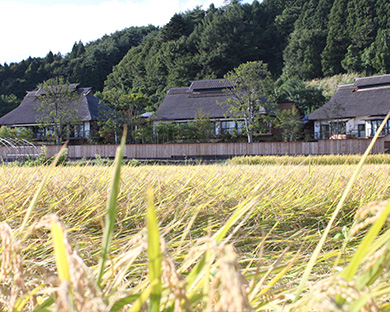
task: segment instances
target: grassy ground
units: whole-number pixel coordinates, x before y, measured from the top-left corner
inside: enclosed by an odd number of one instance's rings
[[[358,311],[363,307],[367,309],[385,308],[390,293],[386,287],[387,232],[383,229],[376,234],[363,260],[354,260],[353,255],[367,236],[367,225],[374,224],[387,205],[375,204],[362,209],[357,220],[355,211],[371,202],[386,200],[390,194],[390,166],[386,164],[370,164],[364,166],[334,223],[300,295],[299,284],[309,261],[356,167],[346,161],[341,165],[295,164],[291,159],[283,164],[239,165],[232,164],[187,166],[122,166],[120,178],[114,179],[110,166],[53,167],[47,182],[33,207],[33,212],[24,229],[21,225],[35,194],[48,171],[49,167],[2,167],[0,177],[1,228],[0,235],[2,246],[0,275],[2,291],[0,298],[4,310],[65,311],[134,311],[147,309],[165,311],[198,310],[219,311],[270,310],[323,311],[322,304],[330,311]],[[117,197],[115,208],[107,204],[111,195]],[[120,189],[115,196],[113,181],[120,183]],[[102,262],[104,246],[108,247],[107,259]],[[112,222],[112,237],[107,229],[107,222]],[[357,274],[349,263],[359,263]],[[115,225],[107,216],[115,217]]]

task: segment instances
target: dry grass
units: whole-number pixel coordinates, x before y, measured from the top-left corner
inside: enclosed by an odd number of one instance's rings
[[[334,94],[338,88],[339,85],[349,84],[355,82],[355,78],[363,77],[363,75],[358,73],[352,73],[350,74],[343,74],[335,75],[330,77],[326,77],[321,79],[315,79],[307,82],[307,85],[312,86],[318,87],[324,90],[323,92],[324,96],[325,96],[330,99]]]
[[[117,205],[116,221],[109,253],[100,285],[96,285],[98,264],[102,248],[102,238],[112,177],[112,168],[103,166],[67,167],[53,167],[48,183],[34,207],[33,216],[24,233],[17,232],[28,206],[49,168],[2,167],[0,176],[1,230],[1,279],[2,297],[3,310],[68,311],[116,311],[139,310],[158,305],[160,310],[169,311],[200,310],[215,311],[278,310],[322,310],[317,304],[326,296],[339,311],[351,308],[348,297],[337,298],[338,289],[351,289],[351,302],[355,303],[362,294],[369,296],[362,307],[385,307],[389,292],[385,292],[387,271],[386,260],[389,256],[384,237],[379,236],[362,269],[373,274],[373,264],[380,259],[382,274],[370,286],[366,283],[363,288],[356,287],[356,281],[337,277],[337,272],[347,267],[354,252],[369,229],[378,219],[372,218],[375,207],[375,215],[383,212],[384,206],[365,206],[370,202],[388,199],[390,192],[390,166],[382,164],[364,166],[331,232],[300,300],[293,303],[295,292],[303,271],[354,169],[354,165],[238,165],[160,166],[122,167]],[[148,205],[146,191],[152,188],[161,242],[161,259],[157,266],[162,268],[161,274],[149,281],[151,255],[146,251],[157,242],[148,240],[145,219]],[[54,228],[62,235],[67,264],[58,264],[58,243],[52,241]],[[354,236],[344,237],[345,246],[333,237],[348,230],[353,225]],[[359,218],[354,221],[355,212],[360,207],[369,207],[358,214]],[[155,291],[160,277],[162,286],[157,298]],[[335,272],[333,266],[341,251],[342,255]],[[69,279],[61,272],[65,267],[69,273]],[[378,295],[367,295],[369,289],[374,290]],[[363,227],[365,216],[371,218]],[[390,235],[383,230],[378,235]]]

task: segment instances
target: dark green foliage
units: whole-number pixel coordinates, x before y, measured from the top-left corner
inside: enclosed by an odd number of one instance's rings
[[[294,28],[294,25],[299,16],[301,12],[302,8],[297,6],[293,6],[291,7],[287,7],[287,8],[283,10],[282,14],[278,15],[275,19],[275,24],[280,34],[285,38],[287,38],[289,34],[293,32]]]
[[[178,14],[174,14],[169,23],[165,25],[163,29],[161,31],[161,35],[164,41],[178,40],[180,37],[184,36],[188,36],[192,31],[192,25],[186,22],[186,21],[182,15]]]
[[[376,9],[375,11],[376,0],[355,0],[348,2],[348,17],[346,21],[346,25],[350,38],[351,43],[348,47],[344,60],[342,61],[342,65],[347,72],[361,72],[363,68],[361,59],[365,49],[369,47],[371,43],[375,40],[377,29],[375,21]]]
[[[9,95],[5,95],[1,94],[0,97],[0,117],[6,114],[15,108],[20,104],[20,100],[13,94]]]
[[[326,45],[322,54],[322,69],[325,76],[333,75],[345,72],[341,65],[341,62],[346,54],[347,48],[350,42],[349,34],[345,24],[348,14],[347,10],[348,0],[335,0],[334,4],[331,10],[329,17],[328,32],[327,34]]]
[[[202,112],[198,112],[200,113],[195,117],[194,121],[186,123],[173,123],[169,122],[163,123],[158,123],[152,136],[152,143],[195,143],[208,142],[216,137],[214,133],[214,124],[209,120],[211,119]]]
[[[9,95],[14,94],[20,101],[28,90],[34,90],[37,85],[50,78],[62,76],[71,81],[93,87],[94,91],[108,91],[113,88],[125,93],[141,93],[149,98],[152,110],[156,110],[166,93],[166,88],[188,86],[191,80],[219,78],[240,65],[249,61],[261,61],[268,64],[268,69],[275,79],[283,73],[284,80],[294,77],[305,80],[348,72],[358,72],[368,75],[390,72],[390,56],[388,50],[390,21],[388,17],[390,5],[387,0],[266,0],[255,1],[251,5],[240,1],[226,1],[224,6],[217,8],[213,5],[206,9],[200,7],[181,13],[174,14],[168,23],[161,29],[150,25],[146,27],[131,27],[86,44],[75,42],[70,53],[64,56],[49,52],[45,58],[30,58],[18,63],[0,65],[0,94]]]
[[[284,58],[285,62],[284,73],[285,77],[297,77],[301,79],[310,79],[322,77],[321,60],[321,54],[326,44],[326,40],[328,20],[328,15],[331,9],[334,0],[311,0],[306,2],[302,9],[301,13],[295,24],[295,28],[289,38],[289,42],[284,52]]]
[[[121,134],[125,125],[127,126],[127,134],[126,143],[136,143],[137,133],[137,129],[142,125],[143,121],[140,115],[148,109],[149,99],[140,93],[124,92],[124,90],[112,88],[114,89],[107,90],[101,93],[96,94],[104,103],[113,109],[113,111],[108,111],[100,117],[102,117],[99,123],[100,128],[99,133],[106,143],[112,143],[119,144],[120,140]]]
[[[390,73],[390,31],[387,29],[379,29],[377,35],[376,39],[364,52],[362,56],[362,65],[364,69],[364,73],[367,75],[372,75],[376,73]]]
[[[388,1],[362,0],[354,0],[350,1],[342,0],[336,0],[331,11],[329,18],[327,41],[326,47],[322,53],[322,70],[325,75],[332,75],[347,72],[363,72],[367,75],[371,75],[377,73],[388,73],[389,69],[386,64],[386,49],[388,37],[387,32],[389,24],[388,19],[389,5]]]
[[[253,142],[254,135],[268,131],[268,126],[272,120],[270,113],[276,109],[276,107],[273,96],[274,85],[266,64],[260,61],[255,62],[249,62],[242,64],[224,76],[231,84],[233,86],[225,91],[230,95],[226,102],[220,103],[220,105],[227,107],[228,111],[238,118],[244,120],[245,125],[245,129],[249,143]]]
[[[32,131],[25,128],[12,128],[5,126],[1,126],[0,129],[0,138],[11,139],[17,139],[32,140],[33,136],[33,135]]]
[[[295,107],[291,110],[283,110],[277,111],[276,116],[275,127],[280,129],[282,137],[284,142],[294,142],[301,138],[300,137],[302,133],[302,128],[303,126],[300,114]]]
[[[282,80],[278,81],[279,86],[276,90],[277,97],[277,101],[282,102],[294,102],[301,110],[305,114],[309,114],[326,103],[327,99],[323,96],[323,90],[318,88],[306,85],[302,80],[295,78],[291,78],[283,82]]]
[[[54,78],[46,81],[41,85],[42,93],[39,97],[40,103],[37,107],[36,123],[37,122],[41,128],[52,128],[56,139],[56,144],[60,145],[62,140],[69,134],[70,126],[75,125],[79,122],[77,115],[76,117],[77,112],[72,105],[76,101],[79,99],[79,95],[75,89],[71,87],[70,83],[65,81],[63,78]]]
[[[108,74],[112,71],[112,67],[119,63],[119,62],[128,51],[132,47],[139,45],[148,33],[158,28],[152,26],[145,27],[131,27],[102,38],[98,40],[85,45],[81,42],[75,43],[71,52],[64,57],[59,54],[55,55],[50,51],[45,58],[29,58],[18,63],[0,65],[0,94],[8,95],[15,94],[20,101],[27,91],[33,90],[44,81],[58,76],[62,76],[69,81],[79,82],[83,86],[88,86],[93,87],[95,91],[102,90]]]
[[[287,77],[296,77],[307,80],[322,77],[321,62],[320,56],[325,44],[326,33],[324,31],[316,29],[312,30],[306,29],[295,30],[290,37],[290,41],[284,53],[285,65],[283,74]]]

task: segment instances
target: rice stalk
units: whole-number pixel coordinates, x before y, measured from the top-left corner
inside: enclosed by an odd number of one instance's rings
[[[154,312],[158,312],[159,310],[162,290],[161,278],[162,272],[162,259],[160,243],[160,235],[158,227],[157,218],[154,209],[154,204],[153,193],[149,188],[148,193],[147,223],[148,237],[148,250],[149,264],[148,262],[150,284],[155,285],[151,287],[150,302],[150,310]]]
[[[382,228],[387,219],[387,218],[390,213],[390,203],[386,203],[386,205],[383,211],[372,226],[369,231],[364,237],[347,268],[346,268],[342,274],[343,277],[348,281],[352,280],[360,265],[362,261],[365,257],[371,248],[374,240],[377,236],[379,232]]]
[[[59,159],[65,150],[66,148],[66,144],[62,146],[62,147],[58,153],[50,166],[48,171],[44,178],[40,184],[38,189],[35,193],[33,198],[30,203],[29,207],[28,207],[26,212],[22,223],[19,230],[19,235],[24,232],[26,226],[31,216],[33,210],[36,205],[38,198],[42,192],[47,183],[49,177],[53,169],[57,164]]]
[[[111,185],[109,197],[107,203],[107,210],[103,235],[101,251],[101,254],[98,267],[98,274],[96,284],[99,287],[101,287],[102,278],[104,273],[106,260],[107,260],[110,250],[112,237],[116,221],[117,209],[117,198],[119,193],[120,175],[121,166],[123,157],[127,134],[127,130],[125,127],[122,138],[120,146],[116,153],[115,162],[113,168],[112,184]]]
[[[289,165],[245,166],[210,166],[173,167],[165,166],[121,167],[121,187],[116,198],[116,221],[101,282],[102,292],[96,285],[98,272],[92,271],[99,262],[102,246],[101,238],[107,223],[103,222],[107,212],[107,198],[110,192],[109,168],[105,166],[54,168],[52,174],[51,182],[39,196],[30,219],[36,221],[24,231],[23,249],[15,249],[20,257],[25,288],[12,307],[26,310],[47,311],[59,308],[80,311],[138,311],[150,308],[153,288],[161,284],[160,311],[223,310],[229,305],[242,310],[281,310],[314,309],[319,307],[314,295],[329,301],[334,300],[324,285],[351,294],[340,301],[343,309],[374,307],[386,309],[386,282],[389,275],[387,242],[390,237],[390,230],[385,229],[372,241],[351,281],[341,280],[340,275],[331,271],[334,260],[340,249],[340,242],[332,239],[326,240],[314,268],[304,289],[305,294],[292,304],[299,280],[320,237],[340,197],[338,190],[346,187],[353,173],[353,166],[301,166]],[[386,199],[390,194],[390,178],[388,165],[369,165],[361,169],[363,178],[358,178],[345,202],[342,216],[329,232],[329,236],[342,232],[342,228],[350,228],[351,239],[345,249],[345,264],[340,264],[338,268],[348,267],[356,250],[384,208],[383,204],[366,205],[368,201]],[[4,174],[0,176],[0,201],[10,233],[22,214],[16,208],[33,194],[29,190],[17,195],[27,175],[34,172],[29,168],[2,168]],[[160,257],[161,279],[149,278],[147,273],[154,257],[148,255],[148,237],[154,249],[160,241]],[[62,241],[67,258],[70,282],[61,283],[60,278],[66,280],[56,265],[55,245]],[[148,214],[148,202],[153,204],[155,215],[150,238],[145,227],[145,218]],[[53,229],[53,217],[48,217],[48,212],[57,214],[55,226],[63,235],[63,239],[54,239],[46,229]],[[149,200],[145,193],[149,185],[153,193],[154,201]],[[353,216],[358,206],[365,206],[358,210],[353,223]],[[344,305],[346,298],[352,298],[352,302]],[[10,284],[0,282],[4,290]],[[317,280],[325,284],[317,286]],[[287,247],[291,251],[282,253]]]
[[[297,301],[306,283],[314,265],[325,242],[325,240],[328,235],[330,231],[334,221],[342,208],[346,199],[354,184],[368,155],[373,147],[376,141],[388,120],[390,116],[390,111],[385,118],[382,123],[369,146],[363,155],[352,176],[347,185],[337,206],[328,224],[309,261],[303,275],[300,283],[298,287],[294,301]]]

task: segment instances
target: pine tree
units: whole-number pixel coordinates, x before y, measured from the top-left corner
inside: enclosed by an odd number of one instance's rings
[[[285,66],[283,72],[287,77],[291,77],[295,76],[301,79],[310,79],[317,78],[322,76],[321,63],[321,54],[325,46],[326,38],[326,26],[328,23],[328,15],[334,0],[311,0],[306,2],[298,19],[295,24],[294,32],[290,35],[289,42],[284,52],[284,56]]]
[[[362,56],[364,52],[375,39],[377,31],[377,26],[375,22],[375,11],[376,0],[355,0],[349,2],[348,7],[347,29],[352,43],[348,46],[346,55],[342,62],[343,68],[348,72],[359,72],[363,71],[362,60]]]
[[[390,30],[386,29],[379,29],[377,34],[376,39],[370,46],[371,47],[366,48],[362,56],[362,66],[364,66],[364,73],[367,75],[372,75],[376,73],[380,73],[384,74],[390,72]]]
[[[174,14],[172,18],[170,20],[161,30],[161,35],[164,41],[170,41],[179,39],[182,36],[187,36],[192,32],[192,28],[190,24],[185,20],[181,14]]]
[[[328,31],[326,41],[326,45],[321,55],[322,71],[325,76],[329,76],[338,74],[344,72],[341,62],[343,60],[350,42],[348,31],[346,25],[346,21],[348,14],[347,10],[348,0],[335,0],[329,16]]]

